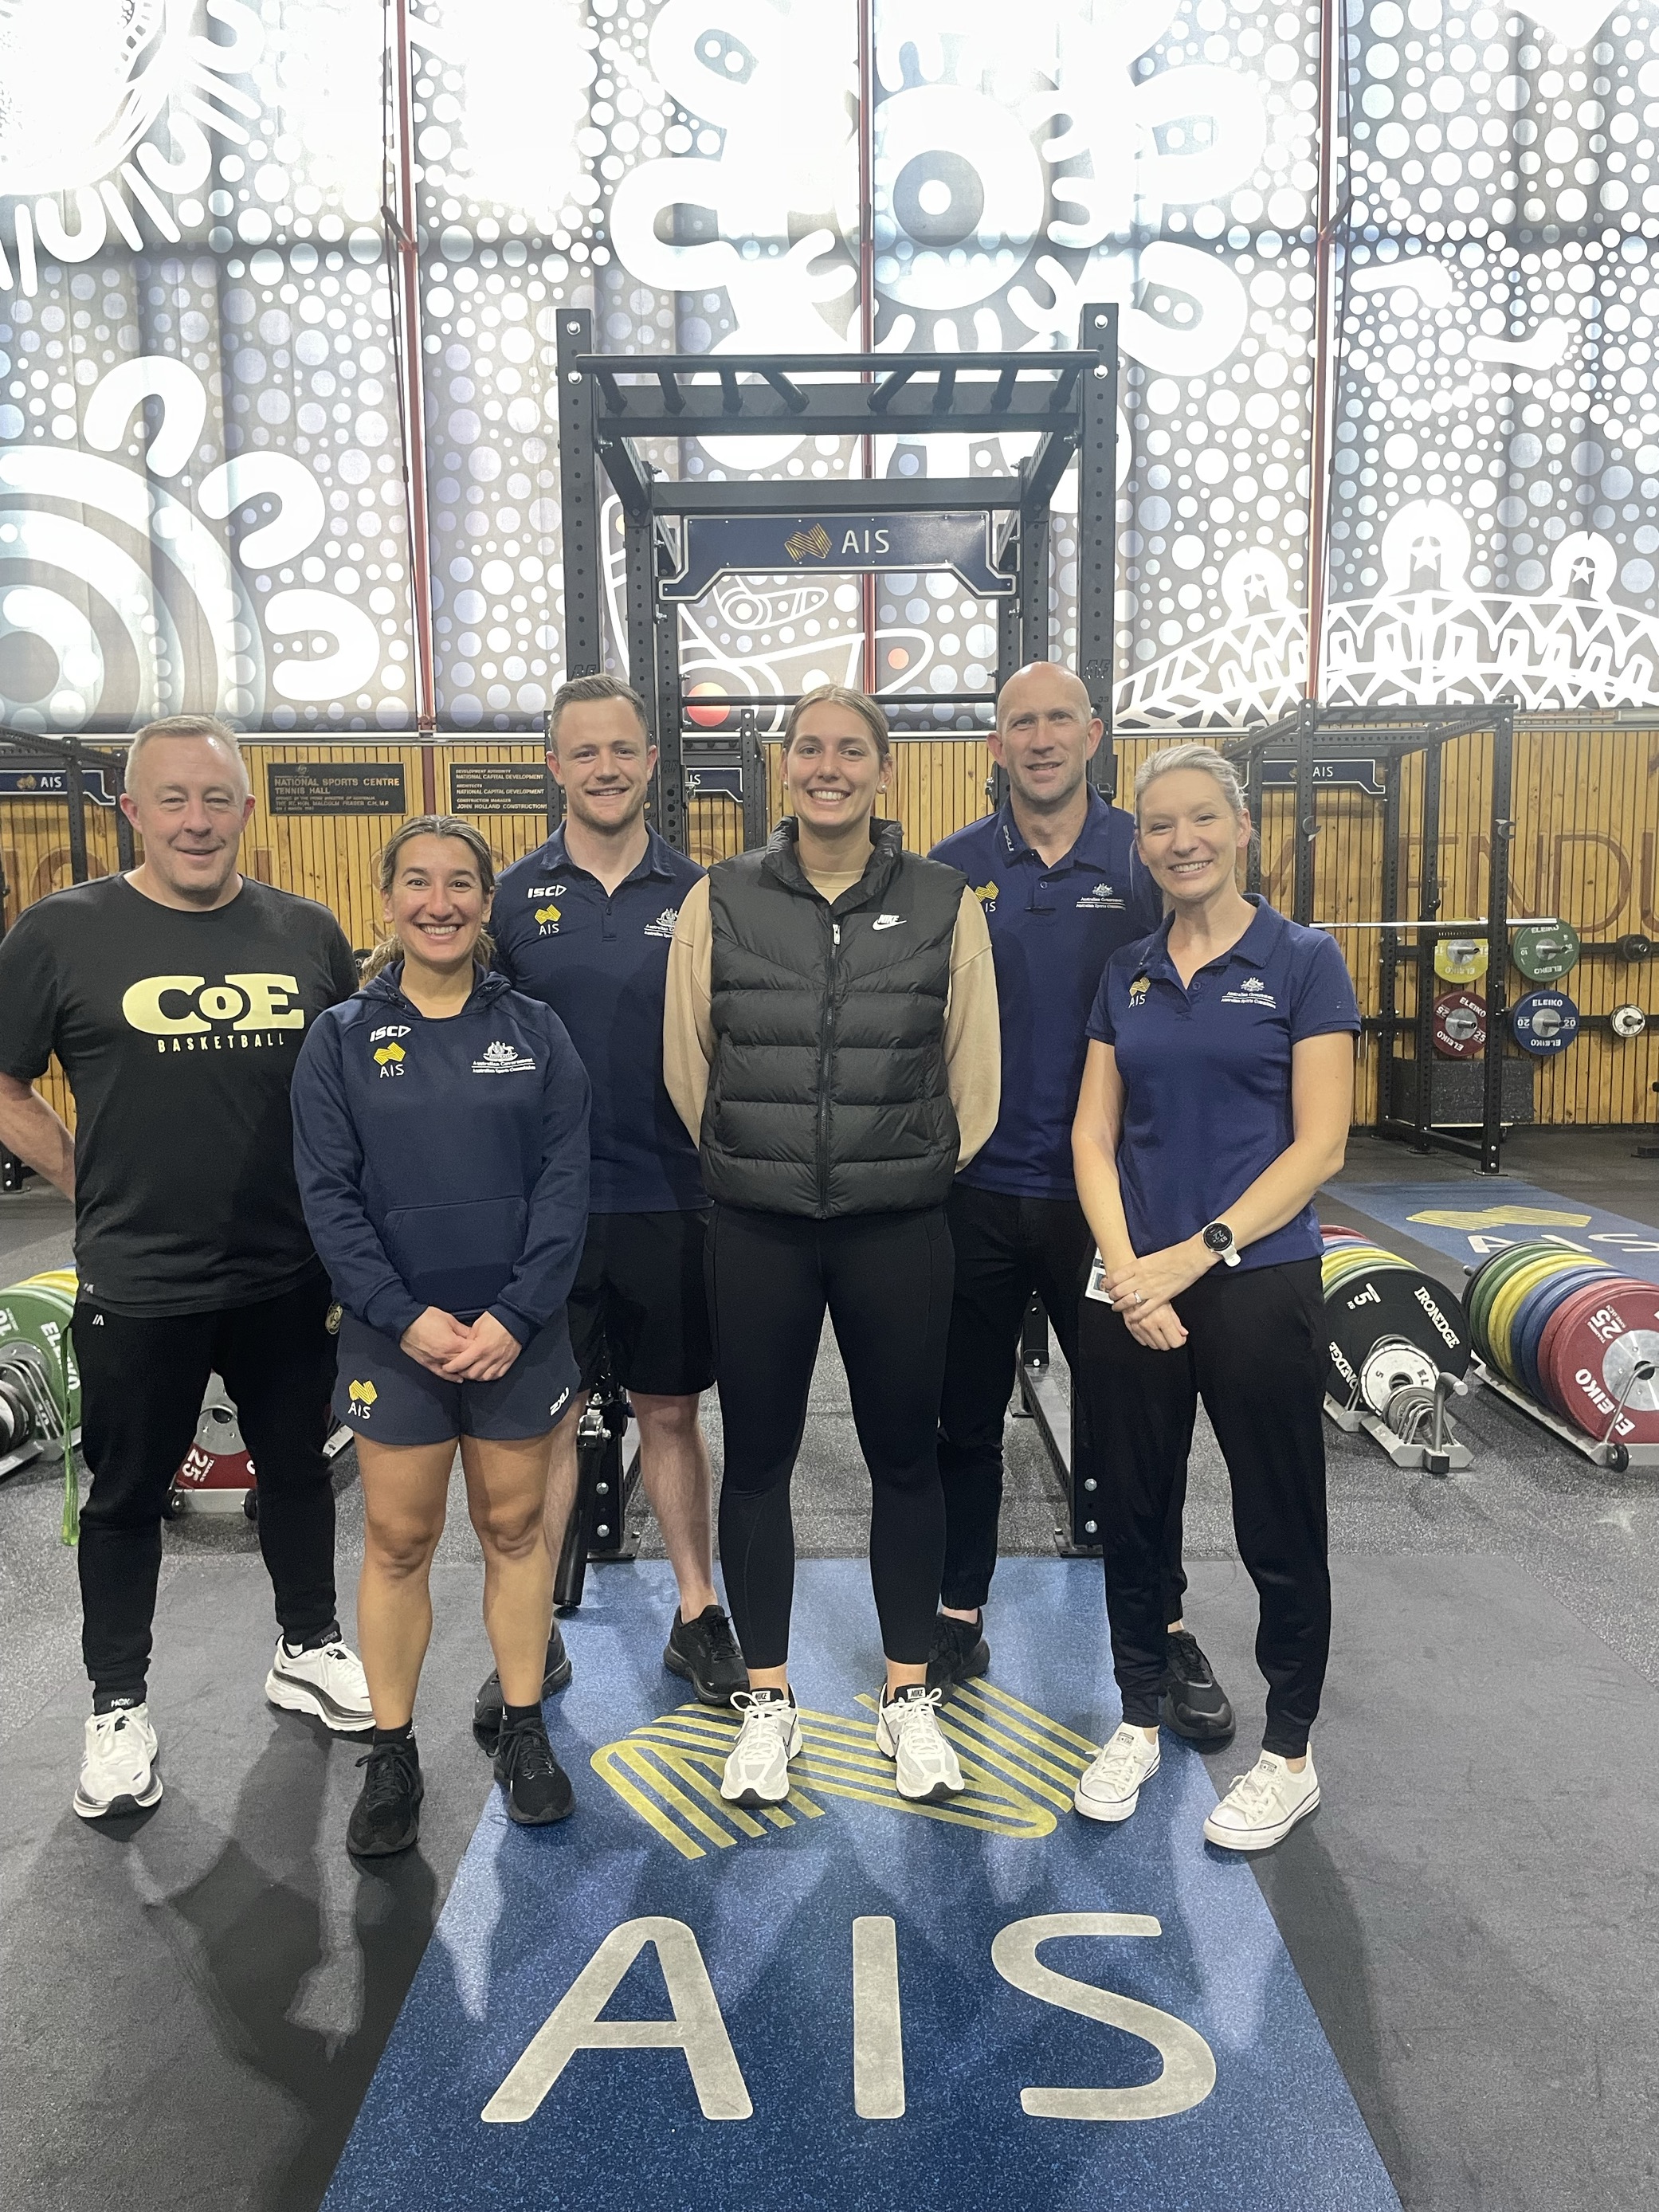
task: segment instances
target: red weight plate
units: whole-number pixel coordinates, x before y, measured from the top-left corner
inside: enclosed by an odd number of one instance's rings
[[[1595,1280],[1565,1294],[1549,1317],[1541,1334],[1534,1361],[1548,1402],[1559,1412],[1563,1410],[1556,1401],[1553,1376],[1553,1354],[1556,1341],[1574,1306],[1587,1300],[1592,1306],[1618,1279],[1610,1267]]]
[[[1591,1437],[1606,1437],[1612,1424],[1612,1439],[1627,1446],[1659,1443],[1659,1375],[1627,1389],[1634,1363],[1645,1360],[1659,1367],[1659,1285],[1624,1280],[1595,1287],[1601,1294],[1571,1300],[1550,1352],[1551,1391],[1571,1419]],[[1621,1399],[1624,1410],[1613,1419]]]
[[[1450,990],[1437,996],[1433,1004],[1432,1043],[1436,1051],[1444,1057],[1467,1060],[1480,1057],[1485,1051],[1486,1031],[1486,1007],[1483,999],[1466,990]]]

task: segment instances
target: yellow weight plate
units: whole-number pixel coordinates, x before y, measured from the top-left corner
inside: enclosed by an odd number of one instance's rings
[[[1443,981],[1464,986],[1484,976],[1488,968],[1489,949],[1485,939],[1450,937],[1439,939],[1436,945],[1434,958],[1435,973]]]
[[[1510,1381],[1518,1382],[1518,1375],[1512,1355],[1510,1328],[1524,1298],[1536,1285],[1552,1275],[1584,1265],[1583,1255],[1564,1252],[1534,1259],[1516,1270],[1495,1293],[1487,1318],[1487,1335],[1498,1364]]]

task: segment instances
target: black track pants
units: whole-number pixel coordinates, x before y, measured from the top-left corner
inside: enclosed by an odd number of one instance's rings
[[[1189,1336],[1178,1352],[1152,1351],[1136,1341],[1112,1308],[1085,1297],[1080,1320],[1082,1370],[1102,1462],[1101,1513],[1107,1601],[1115,1672],[1126,1720],[1146,1727],[1157,1723],[1166,1661],[1163,1568],[1170,1498],[1182,1475],[1197,1401],[1201,1397],[1230,1472],[1237,1549],[1261,1599],[1256,1659],[1268,1686],[1264,1748],[1285,1757],[1300,1756],[1318,1711],[1331,1631],[1322,1406],[1328,1357],[1319,1262],[1311,1260],[1252,1270],[1216,1267],[1174,1302]]]
[[[1004,1419],[1014,1385],[1023,1319],[1033,1293],[1041,1297],[1074,1379],[1078,1371],[1078,1313],[1094,1240],[1076,1200],[1042,1200],[976,1189],[957,1184],[946,1212],[955,1256],[954,1291],[939,1427],[939,1465],[945,1498],[946,1536],[943,1603],[961,1611],[984,1606],[994,1572],[1004,1480]],[[1171,1490],[1164,1573],[1165,1620],[1180,1620],[1186,1582],[1182,1565],[1182,1529],[1185,1493],[1185,1457]],[[1074,1425],[1079,1459],[1091,1457],[1087,1402],[1073,1380]]]
[[[334,1495],[322,1448],[332,1423],[328,1406],[335,1374],[335,1345],[324,1326],[331,1294],[321,1275],[276,1298],[235,1310],[179,1316],[125,1317],[80,1300],[73,1317],[73,1339],[82,1389],[82,1449],[94,1479],[82,1514],[78,1565],[83,1609],[82,1655],[96,1694],[144,1697],[161,1551],[161,1516],[171,1481],[195,1437],[202,1397],[212,1370],[223,1376],[258,1478],[258,1539],[275,1591],[276,1620],[292,1643],[319,1635],[335,1621]]]
[[[715,1206],[708,1234],[706,1267],[725,1441],[718,1532],[727,1596],[744,1656],[752,1668],[778,1668],[787,1660],[795,1558],[789,1484],[804,1430],[811,1382],[826,1306],[847,1371],[856,1433],[872,1480],[870,1564],[884,1654],[901,1664],[927,1662],[940,1584],[945,1516],[937,1461],[937,1419],[951,1299],[951,1244],[943,1208],[843,1217],[824,1221]]]

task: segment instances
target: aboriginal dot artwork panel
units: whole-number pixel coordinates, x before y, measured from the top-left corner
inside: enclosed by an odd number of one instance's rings
[[[1068,346],[1085,301],[1118,304],[1122,350],[1116,714],[1126,730],[1234,725],[1280,712],[1307,688],[1314,600],[1325,697],[1358,703],[1513,696],[1530,711],[1659,707],[1659,404],[1651,343],[1659,301],[1659,11],[1565,0],[1510,9],[1457,0],[1333,0],[1334,76],[1322,87],[1320,6],[1219,0],[873,0],[862,87],[857,0],[410,0],[408,29],[419,260],[418,320],[398,312],[386,210],[396,200],[386,12],[371,0],[8,0],[0,8],[0,720],[15,729],[126,729],[160,712],[205,708],[270,734],[397,733],[416,720],[416,623],[430,614],[440,727],[487,737],[533,728],[563,673],[554,314],[584,306],[610,352],[988,349]],[[728,579],[681,615],[687,683],[712,691],[790,691],[864,668],[864,598],[854,581]],[[872,595],[878,682],[919,696],[988,688],[996,663],[994,613],[945,574],[887,575]],[[666,446],[656,464],[684,477],[859,477],[867,459],[857,441],[777,439]],[[1004,472],[1023,457],[1014,440],[884,438],[866,458],[881,476]],[[1075,488],[1058,495],[1049,578],[1055,652],[1074,650]],[[413,605],[406,472],[424,467],[430,607]],[[1314,435],[1322,268],[1328,276],[1328,440]],[[622,533],[613,508],[604,526],[612,633],[621,638]],[[402,418],[400,348],[419,356],[424,420]],[[1331,253],[1316,252],[1321,153],[1334,180]],[[860,94],[871,114],[869,206],[859,200]],[[1309,540],[1322,453],[1325,542]]]

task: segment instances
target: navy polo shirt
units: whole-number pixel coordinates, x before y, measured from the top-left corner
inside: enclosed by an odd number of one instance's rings
[[[1224,1212],[1293,1140],[1291,1052],[1300,1039],[1361,1028],[1353,985],[1334,938],[1290,921],[1255,896],[1255,917],[1231,951],[1197,971],[1184,989],[1167,951],[1168,922],[1143,943],[1116,954],[1103,978],[1089,1023],[1089,1036],[1113,1046],[1126,1094],[1117,1165],[1131,1244],[1140,1255],[1182,1242]],[[1242,1267],[1255,1268],[1320,1256],[1322,1242],[1312,1202],[1293,1221],[1239,1251]]]
[[[1105,964],[1121,947],[1140,941],[1162,920],[1162,896],[1135,853],[1133,818],[1091,790],[1085,822],[1072,850],[1052,868],[1022,837],[1010,805],[936,844],[930,856],[963,871],[982,905],[993,948],[1002,1042],[1000,1118],[990,1139],[957,1178],[963,1185],[1020,1196],[1063,1200],[1076,1198],[1070,1139],[1086,1050],[1085,1024]]]
[[[507,869],[498,879],[489,928],[497,945],[497,963],[518,990],[550,1006],[561,1018],[586,1070],[592,1089],[590,1207],[594,1213],[678,1211],[705,1206],[696,1148],[669,1097],[662,1075],[662,1034],[669,947],[680,903],[705,871],[650,830],[644,860],[611,893],[568,858],[562,825],[540,849]]]

